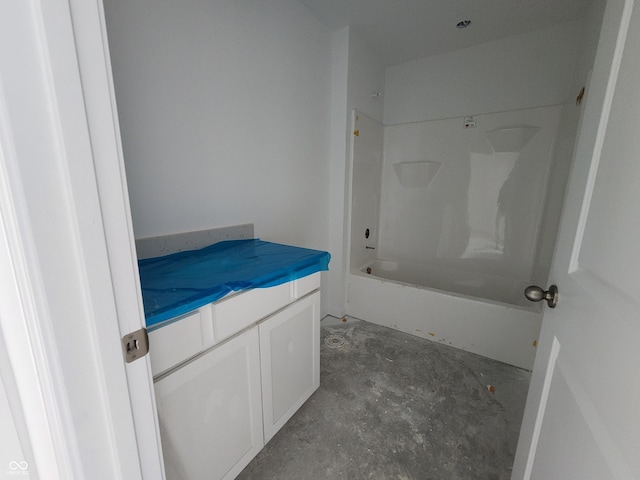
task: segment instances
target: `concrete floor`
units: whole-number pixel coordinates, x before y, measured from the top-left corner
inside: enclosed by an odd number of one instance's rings
[[[383,327],[353,319],[343,323],[329,317],[322,321],[321,348],[321,386],[315,393],[242,472],[238,479],[284,480],[331,479],[466,479],[474,480],[509,479],[530,377],[529,372],[469,353]],[[341,348],[330,348],[325,341],[330,334],[330,345],[336,347],[341,336],[346,342]],[[486,385],[495,386],[492,394]]]

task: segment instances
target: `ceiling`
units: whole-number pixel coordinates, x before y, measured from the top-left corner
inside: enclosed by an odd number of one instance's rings
[[[582,18],[592,0],[298,0],[304,5],[323,23],[333,31],[349,25],[368,45],[386,66],[398,64],[518,34],[541,29],[554,24]],[[460,20],[472,20],[470,26],[464,30],[455,27]]]

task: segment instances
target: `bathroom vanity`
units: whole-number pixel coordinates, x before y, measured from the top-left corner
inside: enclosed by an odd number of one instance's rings
[[[276,285],[233,292],[193,310],[150,327],[149,336],[150,353],[167,479],[233,479],[241,471],[319,386],[320,271],[308,274],[303,269],[301,274],[287,275],[292,279]]]

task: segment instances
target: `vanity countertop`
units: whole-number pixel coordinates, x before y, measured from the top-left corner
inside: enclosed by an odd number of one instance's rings
[[[223,241],[197,250],[185,251],[164,256],[138,260],[146,323],[147,327],[153,326],[165,321],[185,314],[202,306],[216,301],[235,291],[271,287],[292,281],[320,271],[327,270],[331,255],[327,252],[263,241],[258,239]]]

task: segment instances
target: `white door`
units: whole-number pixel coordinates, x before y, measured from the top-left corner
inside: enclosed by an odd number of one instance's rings
[[[546,309],[512,479],[600,479],[640,479],[640,248],[640,63],[640,5],[631,0],[608,0],[601,36],[576,147],[574,164],[550,281],[559,287],[559,303],[555,309]]]

